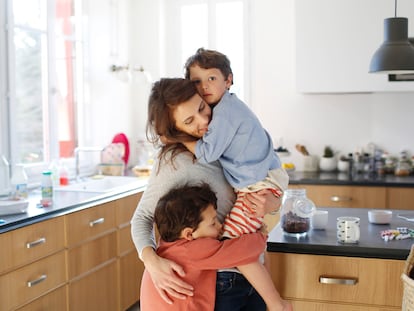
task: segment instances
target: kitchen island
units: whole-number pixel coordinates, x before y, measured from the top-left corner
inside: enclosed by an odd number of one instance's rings
[[[268,250],[270,254],[272,279],[283,297],[292,301],[296,310],[316,311],[341,310],[401,310],[403,286],[400,277],[403,271],[405,262],[414,239],[385,241],[381,238],[380,231],[402,227],[414,228],[414,223],[398,218],[399,213],[414,215],[414,211],[394,210],[391,223],[386,225],[369,224],[367,215],[368,209],[340,208],[319,208],[330,211],[327,230],[311,230],[307,236],[299,239],[284,235],[279,225],[270,233],[268,241]],[[340,216],[355,216],[361,218],[361,237],[358,244],[341,244],[336,241],[336,218]]]

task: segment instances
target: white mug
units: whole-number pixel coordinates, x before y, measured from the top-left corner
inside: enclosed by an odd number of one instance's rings
[[[337,220],[337,238],[338,242],[343,243],[357,243],[359,242],[360,234],[360,218],[356,217],[353,217],[346,216],[342,217],[338,217]]]
[[[313,229],[316,230],[325,230],[328,222],[328,211],[324,210],[315,210],[315,211],[311,219],[311,224]]]

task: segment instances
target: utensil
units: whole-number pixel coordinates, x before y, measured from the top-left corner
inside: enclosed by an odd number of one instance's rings
[[[309,153],[304,145],[298,144],[297,143],[295,147],[302,155],[307,156],[309,155]]]

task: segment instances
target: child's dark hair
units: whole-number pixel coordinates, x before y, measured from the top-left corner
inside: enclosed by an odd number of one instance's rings
[[[199,48],[194,55],[189,58],[188,59],[185,64],[185,78],[190,80],[190,67],[197,65],[204,69],[208,69],[213,68],[219,69],[226,79],[232,74],[232,70],[230,65],[230,61],[227,56],[219,52],[214,50],[210,50],[202,48]],[[233,78],[232,83],[233,85]]]
[[[199,185],[186,185],[172,189],[160,199],[156,207],[154,215],[154,220],[162,240],[169,242],[173,242],[180,238],[181,231],[185,228],[189,227],[195,230],[203,219],[201,216],[202,212],[211,204],[217,210],[217,198],[215,194],[207,184],[203,183]]]

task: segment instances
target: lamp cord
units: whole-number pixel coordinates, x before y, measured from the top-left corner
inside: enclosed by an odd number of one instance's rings
[[[395,0],[395,17],[397,17],[397,0]]]

